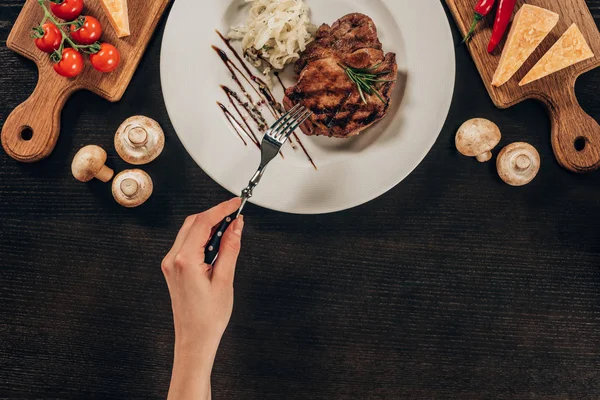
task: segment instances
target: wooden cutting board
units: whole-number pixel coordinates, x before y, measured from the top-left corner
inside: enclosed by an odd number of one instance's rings
[[[546,104],[552,123],[552,145],[558,162],[564,167],[575,172],[582,173],[597,170],[600,166],[600,127],[597,121],[584,112],[576,98],[574,88],[576,79],[579,75],[600,65],[600,34],[584,0],[519,0],[515,11],[525,3],[545,8],[560,14],[559,23],[509,82],[498,88],[491,86],[492,77],[499,61],[504,42],[490,55],[487,51],[495,10],[481,24],[473,39],[468,43],[468,48],[495,105],[500,108],[506,108],[527,99],[534,98]],[[572,23],[576,23],[582,32],[596,56],[592,58],[522,87],[517,84]],[[446,0],[462,35],[466,34],[473,18],[476,0]],[[539,132],[531,132],[532,135],[543,134]]]
[[[3,147],[12,158],[24,162],[36,162],[48,156],[55,147],[60,131],[60,121],[63,105],[71,94],[78,90],[87,89],[112,102],[118,101],[124,93],[138,65],[158,22],[170,0],[128,0],[131,36],[119,39],[109,22],[98,0],[86,0],[83,15],[95,16],[102,24],[104,31],[101,41],[111,43],[117,47],[121,55],[121,63],[117,70],[110,73],[100,73],[91,66],[88,56],[84,55],[85,65],[83,72],[74,79],[64,78],[55,73],[48,55],[38,50],[30,36],[32,28],[38,25],[43,17],[43,12],[36,0],[27,0],[7,39],[7,46],[12,50],[34,61],[38,67],[39,76],[37,85],[32,95],[23,103],[16,107],[6,120],[2,129],[1,138]]]

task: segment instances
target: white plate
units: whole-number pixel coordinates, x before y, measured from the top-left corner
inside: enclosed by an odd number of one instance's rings
[[[381,195],[399,183],[417,167],[435,142],[447,116],[454,88],[455,70],[454,48],[449,24],[440,0],[308,0],[313,24],[330,23],[348,13],[359,12],[369,15],[376,23],[384,50],[396,52],[399,69],[398,83],[393,98],[394,103],[387,117],[355,138],[343,140],[299,135],[319,169],[314,169],[301,151],[296,151],[287,144],[284,149],[285,160],[278,156],[269,167],[260,185],[256,188],[252,202],[263,207],[288,213],[315,214],[339,211],[360,205]],[[248,11],[242,0],[176,0],[167,23],[161,50],[161,82],[168,113],[180,139],[189,153],[204,171],[217,182],[232,193],[239,194],[257,167],[260,157],[259,150],[251,144],[244,146],[215,102],[230,105],[219,84],[235,87],[229,73],[210,45],[226,49],[214,29],[227,34],[229,27],[242,21]],[[279,101],[284,96],[278,86],[274,93]]]

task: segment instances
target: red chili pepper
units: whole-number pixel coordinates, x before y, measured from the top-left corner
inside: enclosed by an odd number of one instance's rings
[[[508,25],[512,16],[516,4],[516,0],[500,0],[496,16],[491,38],[488,47],[488,52],[492,53],[504,36]]]
[[[469,31],[463,40],[463,43],[467,41],[471,37],[474,32],[477,25],[485,16],[487,16],[492,9],[495,3],[495,0],[479,0],[474,9],[475,12],[473,21]]]

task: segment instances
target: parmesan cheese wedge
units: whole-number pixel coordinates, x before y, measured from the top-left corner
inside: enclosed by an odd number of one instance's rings
[[[100,2],[110,20],[111,24],[115,30],[119,38],[125,37],[130,35],[130,29],[129,24],[127,0],[100,0]]]
[[[556,25],[559,19],[559,15],[551,11],[531,5],[525,4],[519,10],[515,16],[497,69],[492,80],[492,85],[497,87],[506,83],[519,69],[544,39]]]
[[[580,30],[576,24],[572,24],[562,36],[538,62],[528,73],[518,85],[522,86],[549,75],[575,64],[595,56]]]

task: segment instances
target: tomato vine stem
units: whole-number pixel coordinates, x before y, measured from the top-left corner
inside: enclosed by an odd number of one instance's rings
[[[37,0],[44,12],[44,17],[38,28],[42,28],[43,23],[49,20],[58,27],[60,32],[61,32],[62,38],[60,47],[50,57],[53,62],[59,62],[62,58],[62,53],[64,49],[64,42],[66,41],[73,49],[89,54],[96,54],[100,49],[100,43],[98,42],[88,45],[77,45],[61,28],[65,26],[74,24],[75,26],[83,25],[82,20],[79,18],[74,21],[59,23],[48,9],[45,3],[45,0]],[[48,0],[53,3],[60,4],[65,0]]]

